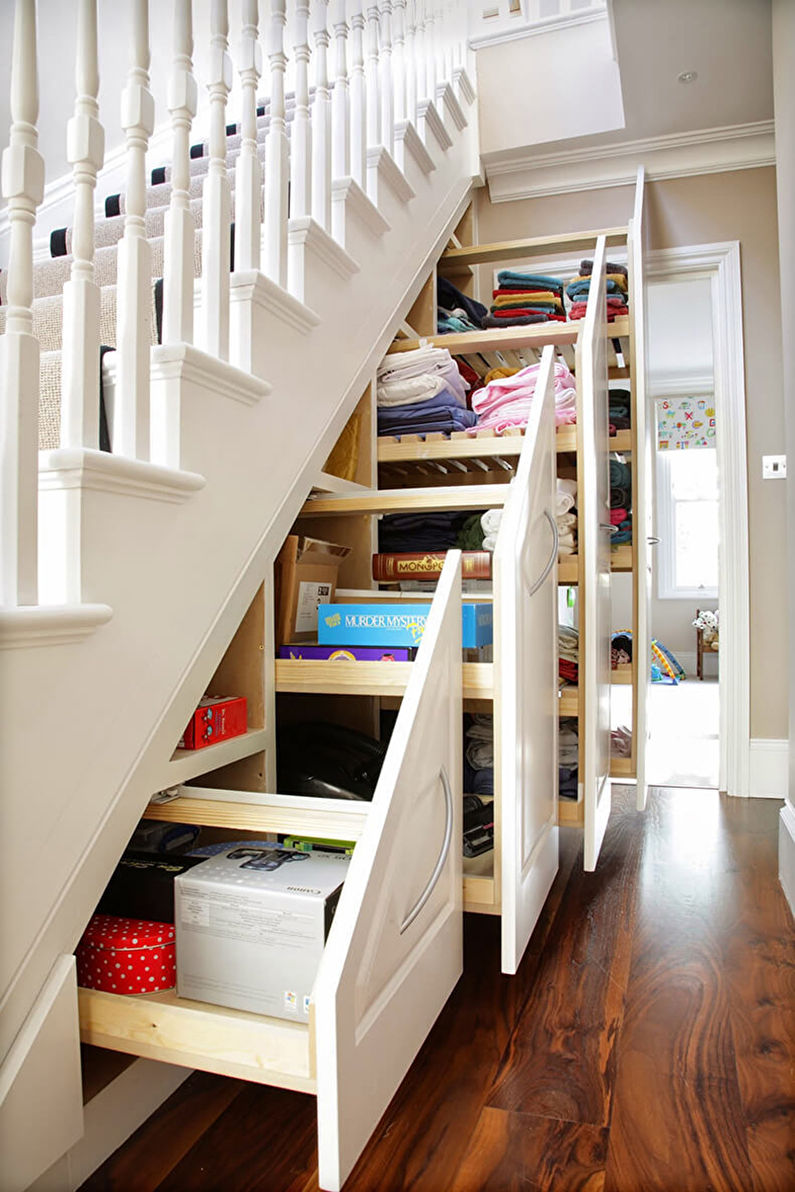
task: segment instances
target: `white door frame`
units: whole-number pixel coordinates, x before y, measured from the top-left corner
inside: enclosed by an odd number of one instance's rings
[[[750,656],[746,416],[740,249],[738,241],[648,251],[645,261],[645,281],[676,281],[708,278],[711,288],[714,384],[718,422],[716,444],[720,483],[719,525],[720,529],[719,578],[720,634],[719,690],[720,710],[720,789],[734,796],[749,797],[750,717]]]

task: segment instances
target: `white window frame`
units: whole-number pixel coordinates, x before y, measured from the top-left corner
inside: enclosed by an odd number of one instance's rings
[[[656,495],[655,508],[656,534],[659,539],[656,561],[657,598],[661,600],[687,600],[718,601],[719,591],[717,586],[684,587],[675,583],[675,501],[672,496],[672,487],[667,463],[670,457],[678,455],[676,451],[655,451],[655,479]],[[715,398],[712,390],[695,386],[687,389],[686,396]],[[673,394],[655,392],[655,398],[677,396]],[[655,448],[656,444],[656,430],[655,426]]]

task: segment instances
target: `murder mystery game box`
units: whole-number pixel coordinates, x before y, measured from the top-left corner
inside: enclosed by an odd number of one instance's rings
[[[175,902],[177,945],[177,987],[179,996],[298,1021],[308,1021],[310,994],[350,859],[340,854],[323,855],[276,846],[260,847],[243,845],[213,857],[175,880]]]

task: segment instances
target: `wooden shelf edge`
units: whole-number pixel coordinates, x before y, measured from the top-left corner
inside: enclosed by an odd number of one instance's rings
[[[173,990],[151,995],[128,996],[80,988],[78,998],[81,1039],[85,1043],[148,1058],[298,1091],[315,1093],[316,1083],[312,1073],[309,1024],[296,1023],[179,998]]]
[[[410,677],[413,663],[365,661],[358,662],[279,659],[275,663],[275,688],[278,693],[309,694],[365,695],[387,697],[403,696]],[[462,689],[464,699],[493,699],[493,663],[462,663]]]
[[[267,742],[268,735],[265,729],[256,729],[199,750],[176,750],[167,764],[162,782],[156,789],[163,789],[174,786],[230,763],[264,750]]]
[[[628,230],[626,226],[611,227],[544,237],[526,238],[445,250],[437,266],[441,272],[464,265],[482,264],[513,261],[594,250],[597,237],[605,235],[608,248],[626,245]]]
[[[368,802],[304,798],[291,796],[246,794],[238,791],[222,792],[207,788],[188,788],[183,795],[165,804],[150,803],[143,814],[146,819],[260,832],[300,834],[345,840],[358,840],[362,835],[370,806]]]
[[[582,826],[584,822],[584,804],[580,801],[560,798],[558,801],[558,824],[561,826]]]

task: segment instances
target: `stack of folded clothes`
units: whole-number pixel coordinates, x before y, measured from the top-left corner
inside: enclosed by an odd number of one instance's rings
[[[502,516],[502,508],[495,508],[485,511],[480,518],[483,534],[482,549],[493,551],[496,547],[497,538]]]
[[[442,512],[416,514],[406,513],[387,515],[381,518],[378,526],[379,550],[384,553],[397,553],[409,551],[441,551],[454,548],[467,549],[482,549],[483,536],[479,526],[480,516],[457,512],[453,513]]]
[[[480,330],[483,318],[488,314],[485,306],[459,290],[446,278],[439,276],[437,280],[437,330],[439,334]]]
[[[632,660],[632,637],[630,633],[624,631],[613,634],[611,642],[611,668],[615,669],[620,665],[630,664]]]
[[[609,462],[610,500],[611,507],[610,518],[611,523],[616,529],[611,538],[611,546],[632,541],[631,480],[630,465],[617,458],[611,458]]]
[[[615,757],[630,757],[632,746],[632,732],[625,726],[619,726],[618,728],[611,730],[611,755]]]
[[[494,796],[494,758],[493,735],[493,716],[489,714],[472,714],[465,732],[464,788],[466,792],[482,795]]]
[[[565,312],[563,300],[563,284],[559,278],[541,274],[522,273],[510,270],[501,270],[498,274],[498,288],[493,291],[493,303],[482,321],[483,328],[527,325],[540,322],[555,321],[565,321]]]
[[[606,261],[607,321],[612,322],[618,317],[628,314],[627,297],[628,286],[626,266]],[[588,259],[580,261],[580,273],[566,286],[566,294],[572,300],[568,315],[572,321],[585,317],[593,265],[593,261]]]
[[[578,630],[570,626],[558,625],[559,680],[560,687],[570,683],[576,684],[578,679],[579,637]]]
[[[559,747],[558,751],[559,773],[559,797],[570,799],[577,799],[578,763],[579,748],[578,737],[578,721],[574,718],[562,718],[559,723]]]
[[[492,428],[498,433],[511,426],[525,426],[528,420],[541,364],[536,364],[520,370],[511,376],[498,377],[482,387],[473,395],[472,406],[477,415],[478,428]],[[576,380],[564,362],[559,361],[554,364],[554,392],[556,425],[576,422]]]
[[[621,388],[610,388],[609,393],[609,419],[611,430],[631,429],[631,391]]]
[[[558,530],[558,556],[575,553],[577,541],[577,515],[575,510],[577,489],[577,482],[573,480],[559,477],[557,481],[556,502],[556,519]]]
[[[472,427],[477,417],[466,407],[466,394],[469,387],[447,349],[424,346],[413,350],[386,356],[377,372],[377,423],[379,436],[440,432],[447,433]]]

